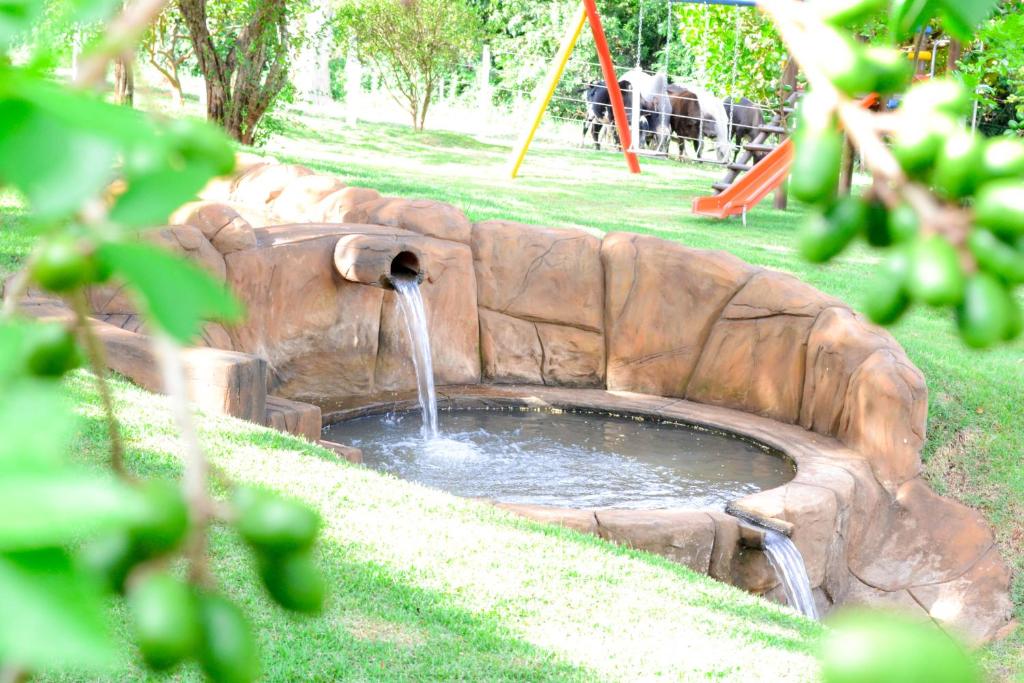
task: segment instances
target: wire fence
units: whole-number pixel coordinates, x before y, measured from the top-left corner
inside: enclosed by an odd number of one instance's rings
[[[630,116],[631,137],[635,152],[711,164],[730,164],[749,143],[749,132],[737,143],[735,133],[750,124],[763,135],[757,142],[758,156],[777,144],[787,135],[788,108],[784,109],[783,94],[776,103],[742,101],[743,93],[709,93],[725,106],[728,119],[726,138],[729,142],[729,154],[716,153],[719,131],[703,105],[692,115],[674,110],[666,114],[641,105],[639,117]],[[434,126],[443,120],[443,127],[496,139],[508,140],[517,136],[531,119],[538,86],[533,82],[516,83],[493,78],[490,67],[492,57],[487,52],[479,62],[464,62],[441,87],[435,105]],[[565,76],[553,95],[535,139],[549,147],[604,152],[620,150],[616,126],[609,106],[597,107],[601,115],[597,117],[587,98],[587,87],[601,80],[600,64],[581,56],[573,56]],[[983,133],[990,135],[1001,132],[999,119],[990,110],[976,104],[967,124]],[[658,72],[618,63],[614,68],[620,79],[630,71],[653,75]],[[671,73],[666,80],[673,85],[693,85],[693,79]],[[662,131],[652,130],[652,121],[655,117],[662,125]],[[633,110],[633,99],[627,96],[625,103],[628,110]],[[1002,105],[1012,110],[1014,103],[1007,99]],[[684,129],[690,130],[690,135],[678,133]]]
[[[649,105],[641,104],[638,119],[630,121],[634,152],[671,157],[677,159],[716,164],[728,163],[739,151],[741,146],[736,144],[734,124],[738,121],[753,122],[755,126],[769,123],[779,111],[780,106],[754,102],[738,97],[720,98],[717,94],[708,93],[722,103],[727,115],[725,139],[729,141],[730,154],[707,153],[718,146],[718,125],[708,112],[698,109],[699,113],[657,112]],[[619,148],[617,131],[608,106],[591,107],[586,95],[588,86],[600,82],[600,63],[573,57],[567,72],[585,77],[562,82],[552,96],[538,138],[549,144],[600,151]],[[537,87],[527,84],[492,83],[488,73],[481,74],[481,64],[463,63],[463,71],[478,74],[475,79],[441,89],[449,94],[449,101],[457,99],[469,104],[474,103],[492,120],[496,117],[504,118],[508,125],[518,129],[529,118]],[[614,66],[619,75],[640,72],[654,76],[657,72],[619,64]],[[677,75],[668,75],[667,82],[685,87],[693,80]],[[668,93],[670,101],[673,97],[696,98],[695,93],[688,92],[684,95]],[[781,136],[772,132],[765,143],[777,142]],[[634,106],[632,99],[627,96],[625,104],[630,113]],[[655,117],[662,130],[653,130]],[[451,97],[451,92],[458,92],[458,97]],[[690,134],[679,134],[686,128]],[[595,117],[594,108],[602,115]]]

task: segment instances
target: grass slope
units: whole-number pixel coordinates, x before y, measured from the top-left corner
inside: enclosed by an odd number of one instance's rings
[[[806,263],[795,252],[795,229],[804,212],[799,206],[785,213],[772,210],[768,201],[750,212],[745,228],[738,219],[720,221],[694,216],[689,209],[693,197],[705,194],[720,174],[717,168],[682,166],[670,161],[642,159],[643,174],[630,175],[620,154],[573,150],[536,148],[529,153],[519,179],[509,180],[506,169],[511,146],[447,131],[416,132],[396,124],[364,123],[352,128],[327,113],[296,110],[290,126],[270,141],[267,151],[282,159],[338,175],[350,184],[371,186],[387,194],[438,199],[460,206],[473,221],[500,218],[544,225],[647,233],[700,248],[725,249],[752,263],[792,273],[824,291],[858,306],[863,285],[872,275],[879,255],[859,244],[825,267]],[[1024,618],[1024,377],[1024,340],[988,352],[971,351],[958,340],[949,313],[918,307],[891,330],[924,374],[930,391],[928,441],[924,451],[925,475],[937,490],[983,511],[995,528],[1000,549],[1014,571],[1014,597],[1018,619]],[[989,651],[996,673],[1024,672],[1024,628]]]
[[[348,464],[307,442],[230,418],[203,417],[199,432],[211,458],[236,481],[262,484],[300,498],[320,509],[326,524],[320,558],[334,592],[323,619],[291,617],[270,603],[259,585],[248,550],[226,529],[214,533],[211,551],[222,588],[253,614],[263,646],[262,661],[266,680],[543,680],[562,681],[679,679],[813,680],[817,669],[812,655],[821,626],[783,609],[661,559],[609,545],[595,538],[524,521],[484,504],[459,499]],[[174,424],[165,399],[116,381],[117,408],[123,420],[131,469],[147,476],[176,476],[179,472]],[[79,371],[67,385],[83,416],[77,456],[99,467],[105,452],[105,430],[91,376]],[[127,659],[111,679],[136,679],[146,675]],[[198,671],[189,666],[180,678],[193,681]]]

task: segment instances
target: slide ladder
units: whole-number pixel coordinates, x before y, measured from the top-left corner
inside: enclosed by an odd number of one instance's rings
[[[729,164],[727,173],[720,182],[713,185],[715,195],[696,198],[693,203],[692,213],[719,218],[740,214],[745,216],[746,211],[755,206],[786,179],[793,157],[793,143],[788,137],[786,122],[800,93],[795,91],[786,100],[784,106],[768,123],[758,127],[758,133],[751,141],[743,146],[743,152],[734,163]],[[766,143],[773,134],[785,139],[776,148]],[[768,152],[758,163],[752,164],[754,154]]]

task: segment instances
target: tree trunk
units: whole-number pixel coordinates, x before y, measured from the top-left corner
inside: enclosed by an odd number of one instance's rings
[[[134,100],[134,76],[131,61],[122,56],[116,59],[114,63],[114,100],[116,104],[129,106],[133,106]]]
[[[222,126],[229,135],[244,144],[251,144],[259,121],[281,91],[287,80],[288,16],[285,0],[267,0],[257,4],[247,24],[232,39],[230,43],[219,51],[207,24],[206,0],[178,0],[179,9],[188,27],[198,65],[206,83],[207,117]]]
[[[947,73],[954,73],[957,69],[957,63],[961,58],[963,46],[960,40],[952,39],[949,44],[946,69]]]
[[[786,86],[796,87],[798,71],[798,67],[796,61],[791,57],[789,57],[782,77],[779,89],[779,113],[783,122],[786,122],[786,112],[784,111],[790,92],[786,90]],[[778,210],[786,210],[788,205],[788,180],[784,180],[778,187],[775,193],[774,202],[774,208]]]
[[[850,194],[852,190],[854,167],[856,151],[849,139],[849,137],[844,135],[844,146],[839,187],[839,196],[846,196]]]
[[[428,83],[420,109],[418,130],[423,130],[425,125],[425,119],[430,105],[432,101],[433,83]]]
[[[181,109],[184,107],[184,98],[183,91],[180,80],[171,84],[171,90],[172,100],[176,108]]]

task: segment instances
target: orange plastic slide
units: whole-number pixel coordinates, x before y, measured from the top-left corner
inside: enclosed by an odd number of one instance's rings
[[[711,196],[699,197],[693,201],[692,213],[721,219],[743,213],[755,206],[786,179],[789,173],[794,154],[792,138],[787,138],[782,144],[767,155],[751,169],[719,194]],[[878,94],[872,93],[861,100],[860,105],[865,108],[873,107],[879,100]]]
[[[722,218],[742,213],[754,207],[766,196],[780,185],[788,176],[794,153],[792,138],[787,138],[784,142],[763,158],[750,170],[717,195],[694,198],[691,212],[700,215]]]

